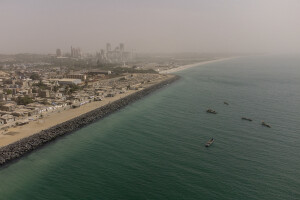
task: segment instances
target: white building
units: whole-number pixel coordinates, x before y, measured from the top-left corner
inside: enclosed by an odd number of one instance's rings
[[[82,83],[81,79],[74,79],[64,78],[62,79],[50,79],[50,81],[56,81],[61,85],[70,85],[74,84],[77,85]]]

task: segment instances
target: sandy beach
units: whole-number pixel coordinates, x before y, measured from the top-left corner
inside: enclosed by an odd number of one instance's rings
[[[222,61],[227,60],[229,60],[237,57],[229,57],[227,58],[222,58],[206,61],[196,63],[187,65],[179,66],[181,67],[174,68],[167,70],[161,71],[160,74],[168,74],[173,73],[187,69],[198,66],[208,64]]]
[[[42,118],[35,121],[32,121],[25,125],[10,128],[4,133],[0,134],[0,147],[8,145],[17,141],[23,138],[27,137],[56,125],[62,123],[79,116],[95,109],[113,102],[117,100],[125,97],[138,91],[143,90],[141,89],[137,90],[129,90],[125,93],[116,95],[117,96],[105,98],[101,101],[95,101],[84,105],[78,108],[73,109],[63,110],[60,112],[49,113]],[[160,79],[154,81],[149,84],[142,86],[145,88],[154,85],[173,76],[167,76],[167,77]]]

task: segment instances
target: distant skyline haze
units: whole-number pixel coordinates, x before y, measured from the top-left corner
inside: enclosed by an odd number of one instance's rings
[[[190,52],[259,53],[300,53],[300,0],[247,0],[243,1],[235,0],[154,0],[150,1],[132,0],[91,0],[87,1],[79,0],[53,0],[49,1],[43,0],[0,0],[0,20],[1,24],[0,43],[0,54],[27,53],[54,53],[58,47],[65,53],[70,52],[70,47],[80,47],[84,53],[94,53],[104,48],[107,42],[111,43],[113,48],[121,43],[125,44],[126,50],[131,51],[152,53],[157,52],[167,53]]]

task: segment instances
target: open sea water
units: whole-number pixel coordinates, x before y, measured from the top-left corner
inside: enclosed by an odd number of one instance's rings
[[[182,78],[175,83],[163,88],[115,113],[72,134],[65,136],[41,149],[30,154],[0,170],[0,200],[65,199],[160,199],[164,199],[247,200],[300,200],[300,58],[295,56],[254,56],[234,59],[205,65],[178,72]],[[204,144],[212,137],[216,139],[211,147],[205,149]],[[204,112],[210,107],[219,113],[215,115]],[[262,127],[261,119],[270,124],[272,128]],[[251,118],[252,122],[241,120],[241,116]],[[222,102],[229,102],[228,106]]]

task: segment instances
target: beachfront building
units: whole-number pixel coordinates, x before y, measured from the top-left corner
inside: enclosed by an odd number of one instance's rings
[[[5,114],[1,116],[0,119],[2,119],[3,120],[5,124],[13,123],[15,121],[15,117],[13,115]]]
[[[61,85],[71,85],[73,84],[78,85],[82,83],[81,79],[74,79],[64,78],[62,79],[49,79],[49,81],[57,82]]]
[[[83,81],[85,81],[87,79],[87,75],[83,74],[69,74],[64,76],[66,77],[64,78],[73,79],[79,79]]]
[[[9,112],[13,111],[16,107],[16,104],[14,103],[7,103],[1,106],[1,110],[5,111],[9,111]]]

